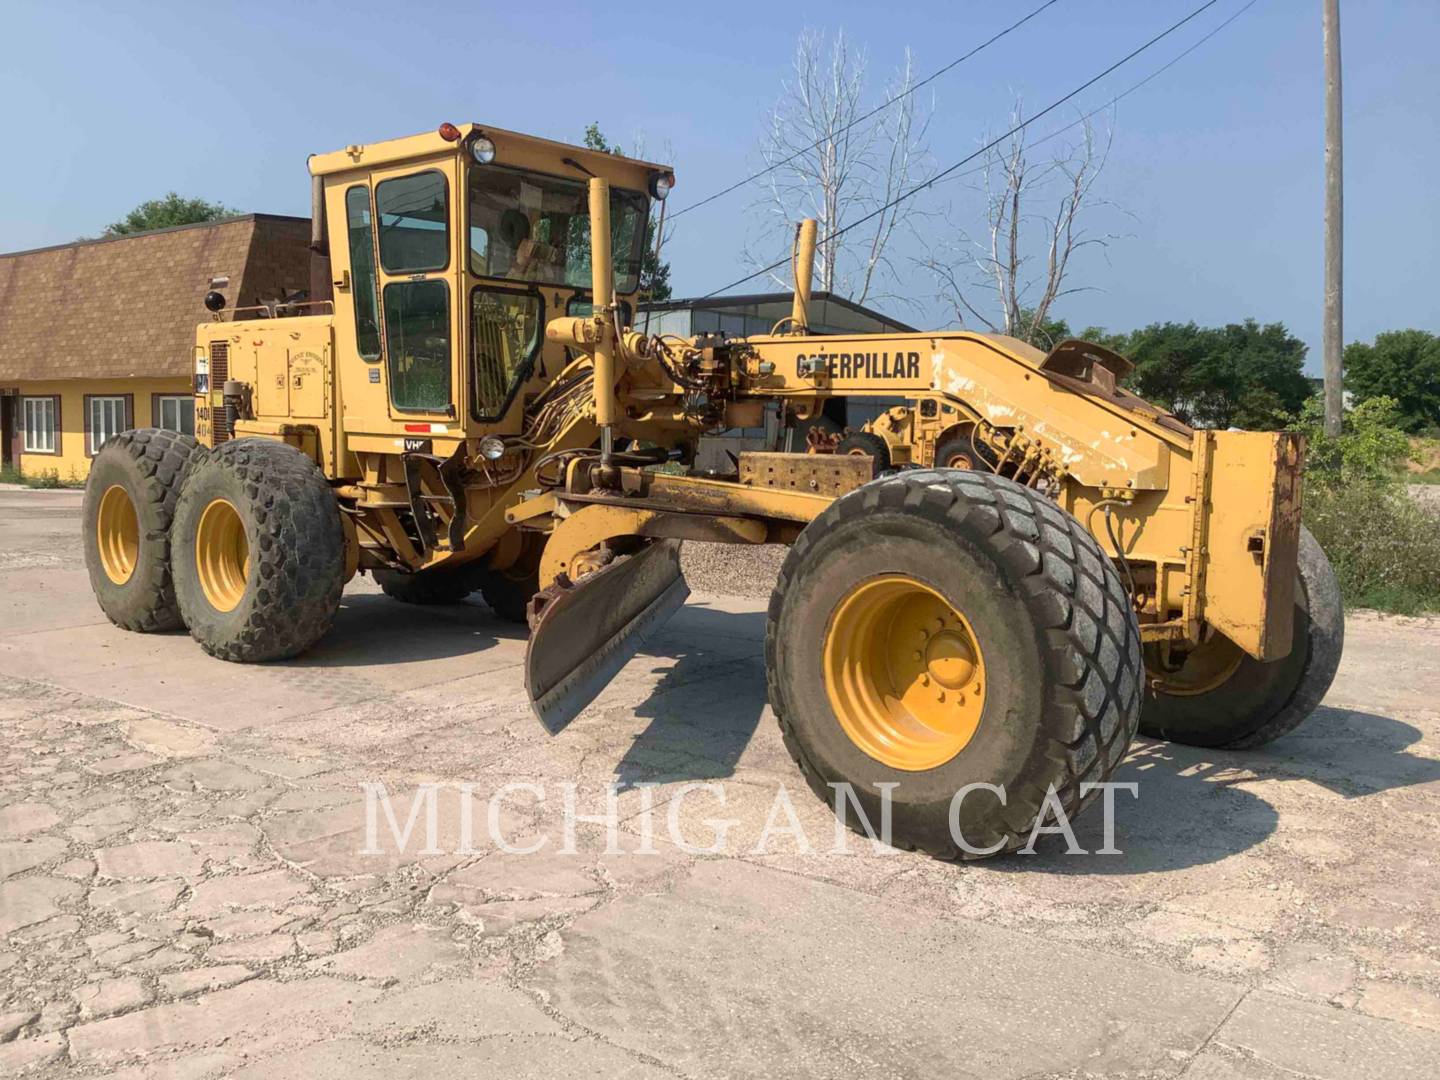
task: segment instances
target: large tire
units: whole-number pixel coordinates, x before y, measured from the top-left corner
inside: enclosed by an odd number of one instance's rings
[[[205,454],[193,437],[164,429],[148,428],[123,432],[106,441],[93,460],[86,486],[82,513],[85,557],[93,592],[106,616],[120,628],[143,633],[180,629],[184,625],[176,599],[170,564],[170,529],[181,488],[191,466]]]
[[[386,595],[403,603],[426,606],[457,604],[465,600],[479,586],[479,576],[476,566],[465,566],[456,569],[438,568],[417,573],[404,573],[386,570],[373,570],[374,578]]]
[[[345,544],[337,502],[323,475],[309,458],[286,444],[255,437],[226,442],[192,469],[181,494],[173,525],[172,563],[178,604],[193,637],[211,655],[237,662],[264,662],[292,657],[308,649],[331,628],[345,579]]]
[[[1139,719],[1142,668],[1137,621],[1114,567],[1077,520],[1030,489],[990,474],[935,469],[910,471],[873,482],[837,500],[802,532],[784,562],[769,608],[766,642],[769,695],[787,746],[815,793],[834,806],[833,784],[848,782],[873,828],[882,820],[878,784],[891,784],[892,843],[947,858],[965,858],[1023,847],[1052,788],[1069,815],[1099,794],[1080,784],[1105,781],[1124,758]],[[893,580],[916,582],[973,629],[985,685],[975,727],[952,757],[927,766],[896,767],[861,747],[837,714],[831,647],[855,596]],[[950,834],[951,797],[974,782],[1003,786],[1007,802],[977,788],[960,802],[959,831],[970,851]],[[879,641],[904,640],[898,616],[875,635]],[[932,666],[936,681],[931,690],[960,684]]]
[[[860,431],[852,433],[844,437],[836,447],[836,453],[871,457],[874,462],[874,473],[877,475],[891,468],[891,457],[889,447],[883,438],[872,433]]]
[[[1247,749],[1263,745],[1296,729],[1319,704],[1333,681],[1344,646],[1344,610],[1338,582],[1325,554],[1308,529],[1301,528],[1292,648],[1290,655],[1272,662],[1260,662],[1243,653],[1226,680],[1202,693],[1170,694],[1148,679],[1140,730],[1149,737],[1209,748]],[[1239,649],[1221,638],[1214,646]]]
[[[539,590],[539,562],[537,558],[523,560],[508,568],[501,570],[484,569],[480,577],[480,590],[486,603],[498,618],[509,622],[528,626],[528,606],[531,599]]]
[[[975,424],[965,424],[953,432],[940,442],[936,449],[934,463],[936,468],[956,468],[989,471],[993,470],[998,461],[995,452],[975,438]]]

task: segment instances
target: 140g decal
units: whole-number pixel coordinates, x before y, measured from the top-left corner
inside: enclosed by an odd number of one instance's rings
[[[898,353],[869,352],[865,353],[850,353],[799,355],[796,362],[797,376],[805,377],[823,373],[832,378],[847,379],[918,379],[920,374],[920,354],[916,352]]]

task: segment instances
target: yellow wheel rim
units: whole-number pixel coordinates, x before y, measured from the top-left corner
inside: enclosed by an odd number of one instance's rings
[[[125,585],[133,575],[138,560],[139,548],[139,526],[137,513],[129,493],[122,485],[116,484],[109,487],[102,495],[97,516],[97,546],[102,567],[108,578],[116,585]]]
[[[900,770],[919,771],[935,768],[955,758],[973,738],[983,715],[987,682],[979,642],[969,622],[934,589],[906,575],[887,575],[861,582],[844,597],[831,616],[824,643],[823,670],[829,703],[846,734],[859,749],[881,763]]]
[[[196,565],[201,588],[210,604],[218,611],[227,612],[237,607],[245,594],[249,573],[249,551],[243,522],[235,506],[226,499],[215,499],[203,510],[196,533]]]
[[[1213,630],[1209,638],[1186,653],[1179,653],[1167,641],[1146,646],[1144,654],[1149,681],[1156,690],[1171,696],[1193,696],[1207,693],[1225,683],[1239,667],[1244,654],[1240,647],[1222,634]]]

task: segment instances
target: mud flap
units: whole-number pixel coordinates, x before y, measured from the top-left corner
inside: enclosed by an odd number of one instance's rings
[[[680,571],[680,541],[667,539],[654,542],[641,551],[583,577],[578,584],[562,583],[543,591],[532,603],[532,630],[526,654],[526,684],[532,707],[545,728],[554,735],[586,708],[654,632],[683,605],[690,592]]]

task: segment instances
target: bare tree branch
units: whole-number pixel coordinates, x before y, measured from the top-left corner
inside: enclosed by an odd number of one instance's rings
[[[862,302],[880,297],[879,284],[896,280],[889,252],[898,231],[922,212],[909,200],[889,208],[896,196],[926,178],[931,167],[926,145],[930,115],[909,91],[916,79],[909,50],[895,79],[884,91],[886,98],[899,97],[894,107],[866,120],[867,57],[840,32],[830,41],[824,33],[808,29],[799,36],[791,76],[783,82],[781,96],[767,115],[759,150],[762,160],[773,169],[766,176],[764,197],[751,208],[759,219],[759,238],[745,249],[744,260],[755,268],[775,262],[775,249],[792,242],[794,222],[802,217],[815,217],[821,239],[816,255],[816,287]],[[883,206],[884,210],[866,228],[826,241],[845,223]],[[792,283],[773,271],[768,276],[784,288]]]
[[[1056,300],[1089,287],[1068,284],[1075,254],[1085,247],[1106,248],[1114,235],[1091,235],[1084,226],[1089,213],[1106,203],[1097,197],[1094,186],[1108,159],[1113,140],[1113,124],[1102,140],[1087,117],[1081,120],[1081,139],[1058,150],[1047,162],[1031,162],[1021,131],[984,153],[977,190],[983,199],[987,238],[982,243],[968,239],[962,231],[951,228],[948,240],[931,247],[919,262],[932,276],[943,299],[964,325],[968,318],[990,329],[1049,346],[1045,329]],[[1017,126],[1024,118],[1023,104],[1018,99],[1011,118]],[[991,306],[981,298],[991,296],[997,314],[983,314]],[[1048,201],[1052,210],[1035,210]]]

